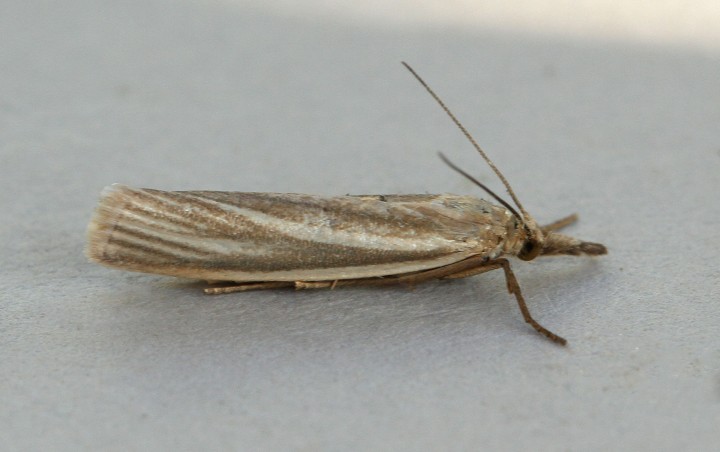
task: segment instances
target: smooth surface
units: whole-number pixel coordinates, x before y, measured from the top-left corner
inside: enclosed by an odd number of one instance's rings
[[[234,2],[149,1],[107,2],[72,0],[64,2],[6,1],[0,9],[0,203],[3,252],[0,261],[0,448],[7,450],[478,450],[714,450],[720,423],[720,228],[720,57],[707,48],[501,31],[503,26],[470,28],[376,25],[316,14],[279,13]],[[568,233],[608,245],[611,254],[601,259],[561,258],[514,265],[534,317],[571,342],[567,349],[553,345],[525,325],[499,273],[408,289],[263,292],[206,297],[201,284],[157,276],[118,272],[88,263],[82,255],[86,225],[102,188],[114,182],[169,190],[203,189],[333,194],[449,192],[480,195],[479,191],[439,162],[437,150],[502,192],[490,171],[398,61],[411,62],[453,109],[507,176],[528,209],[543,223],[576,211],[582,218]]]

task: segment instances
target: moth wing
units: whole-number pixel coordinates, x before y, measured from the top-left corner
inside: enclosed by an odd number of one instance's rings
[[[503,209],[476,198],[452,195],[384,195],[326,197],[296,194],[222,192],[204,191],[171,192],[114,185],[103,190],[99,205],[89,225],[87,255],[92,260],[105,265],[129,270],[202,279],[236,281],[259,281],[326,280],[383,276],[440,267],[480,253],[492,258],[501,253],[510,214]]]

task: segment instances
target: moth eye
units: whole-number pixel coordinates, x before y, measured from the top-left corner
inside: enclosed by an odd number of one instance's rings
[[[518,254],[518,257],[523,260],[532,260],[540,254],[542,249],[542,245],[534,240],[529,240],[524,243],[522,248]]]

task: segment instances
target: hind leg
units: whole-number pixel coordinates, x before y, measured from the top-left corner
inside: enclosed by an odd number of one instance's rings
[[[290,281],[279,281],[271,282],[238,283],[234,285],[222,287],[212,287],[204,289],[204,293],[209,295],[224,294],[251,290],[274,289],[286,287],[293,287],[295,283]]]

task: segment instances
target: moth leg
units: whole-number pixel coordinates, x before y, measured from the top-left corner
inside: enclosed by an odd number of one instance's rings
[[[511,269],[509,261],[503,258],[484,262],[477,266],[472,268],[468,268],[446,275],[441,279],[454,279],[463,278],[502,268],[505,274],[506,282],[509,293],[515,295],[518,304],[525,321],[531,325],[537,331],[558,344],[565,345],[567,341],[563,338],[549,331],[534,320],[530,313],[520,289],[519,283]]]
[[[286,287],[293,287],[295,283],[288,281],[271,281],[269,282],[239,283],[234,285],[222,287],[212,287],[204,289],[204,293],[209,295],[224,294],[251,290],[274,289]]]
[[[544,232],[549,232],[559,230],[577,221],[579,217],[577,214],[572,214],[567,216],[549,224],[542,226],[541,229]]]
[[[480,256],[473,256],[462,261],[437,268],[418,272],[389,276],[382,278],[366,278],[329,281],[295,281],[295,287],[301,289],[338,287],[345,286],[383,286],[403,284],[414,285],[431,279],[453,279],[466,277],[502,268],[504,270],[507,287],[510,294],[515,295],[517,302],[524,319],[528,323],[537,331],[551,340],[561,345],[565,345],[567,341],[563,338],[551,332],[538,323],[531,315],[520,289],[519,283],[511,269],[509,261],[503,258],[491,260],[486,260]]]
[[[509,293],[515,295],[519,307],[525,321],[541,334],[561,345],[565,345],[567,341],[563,338],[551,332],[538,323],[531,315],[523,296],[518,282],[511,268],[508,260],[503,258],[491,260],[486,260],[481,256],[473,256],[462,261],[436,268],[422,271],[389,276],[381,278],[364,278],[340,280],[312,281],[286,281],[247,283],[243,283],[232,286],[205,289],[205,294],[222,294],[250,290],[271,289],[287,287],[294,287],[298,289],[310,289],[331,288],[347,286],[384,286],[404,284],[413,285],[432,279],[457,279],[479,274],[502,268],[505,274],[506,282]]]
[[[336,288],[341,280],[334,279],[336,280],[320,281],[295,281],[294,284],[296,289],[313,289],[328,288],[332,290]]]
[[[567,341],[563,338],[553,333],[545,328],[533,319],[522,295],[519,284],[514,274],[511,269],[509,261],[503,258],[488,261],[486,265],[493,266],[500,266],[504,271],[508,290],[510,294],[514,294],[518,303],[518,305],[525,321],[531,325],[537,331],[551,340],[561,345],[566,345]]]
[[[462,261],[432,269],[408,273],[394,275],[390,275],[383,277],[348,279],[320,281],[296,281],[294,284],[297,289],[311,289],[326,288],[345,287],[352,286],[356,287],[363,286],[385,286],[406,284],[412,286],[426,281],[443,278],[470,269],[474,269],[482,266],[485,260],[482,256],[473,256]]]
[[[481,266],[480,266],[463,270],[444,276],[439,279],[458,279],[473,276],[501,268],[500,264],[493,264],[489,265],[485,263]]]
[[[330,281],[297,281],[293,282],[294,287],[298,290],[305,289],[317,289],[328,288],[333,289],[337,284],[337,280],[332,280]]]

